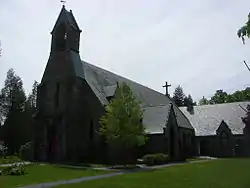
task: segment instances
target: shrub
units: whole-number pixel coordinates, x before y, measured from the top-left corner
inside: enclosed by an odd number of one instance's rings
[[[14,156],[6,156],[0,157],[0,164],[9,164],[19,162],[21,162],[21,160],[18,156],[12,155]]]
[[[32,142],[28,142],[26,143],[20,147],[19,152],[20,158],[23,160],[32,161],[33,159],[33,144]]]
[[[124,170],[131,170],[141,168],[139,166],[135,165],[119,165],[111,167],[111,169]]]
[[[166,164],[168,161],[169,160],[168,155],[160,153],[156,154],[150,154],[146,155],[143,157],[143,161],[145,164],[149,166],[156,165]]]
[[[13,164],[13,165],[5,167],[2,168],[1,173],[3,175],[22,175],[26,174],[26,170],[25,169],[26,165],[22,164],[18,164],[17,166],[17,164]]]

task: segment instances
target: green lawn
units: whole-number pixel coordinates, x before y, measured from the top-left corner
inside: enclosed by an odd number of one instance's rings
[[[60,186],[58,187],[62,188],[64,187],[77,188],[83,187],[100,188],[156,188],[154,187],[161,188],[226,188],[250,188],[250,159],[221,159],[217,160],[190,164],[179,165],[157,170],[124,175],[120,176],[113,177],[105,179],[95,180],[90,181],[76,184],[71,184]]]
[[[71,179],[78,178],[86,176],[92,176],[100,174],[107,173],[108,172],[101,171],[97,171],[85,169],[77,169],[62,167],[51,165],[39,165],[35,164],[37,165],[31,165],[27,167],[27,172],[29,173],[23,176],[0,176],[0,188],[6,188],[20,186],[34,184],[34,183],[49,182],[53,181]]]

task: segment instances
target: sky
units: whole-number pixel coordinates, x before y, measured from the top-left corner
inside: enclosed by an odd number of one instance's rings
[[[250,0],[191,0],[187,1],[173,0],[95,0],[67,0],[66,9],[71,9],[82,31],[80,45],[80,53],[81,59],[100,67],[106,69],[161,92],[165,93],[163,86],[166,80],[171,84],[169,91],[171,95],[178,85],[182,86],[186,95],[191,94],[196,101],[204,96],[209,99],[217,89],[222,89],[229,93],[249,87],[250,74],[244,65],[243,59],[250,63],[250,38],[244,46],[236,34],[238,29],[246,22],[250,7]],[[0,0],[0,36],[2,52],[0,59],[0,88],[4,85],[7,71],[11,68],[22,78],[26,92],[30,92],[34,80],[40,82],[49,56],[51,37],[50,33],[60,12],[62,5],[59,0]]]

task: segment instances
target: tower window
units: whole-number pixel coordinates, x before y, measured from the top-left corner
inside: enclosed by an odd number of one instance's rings
[[[64,40],[68,39],[67,38],[67,32],[65,32],[64,36]]]

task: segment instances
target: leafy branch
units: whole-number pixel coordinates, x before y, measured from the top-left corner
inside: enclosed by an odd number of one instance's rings
[[[245,37],[248,37],[249,39],[250,35],[250,12],[248,15],[248,20],[237,32],[238,37],[242,39],[243,44],[245,44]]]

